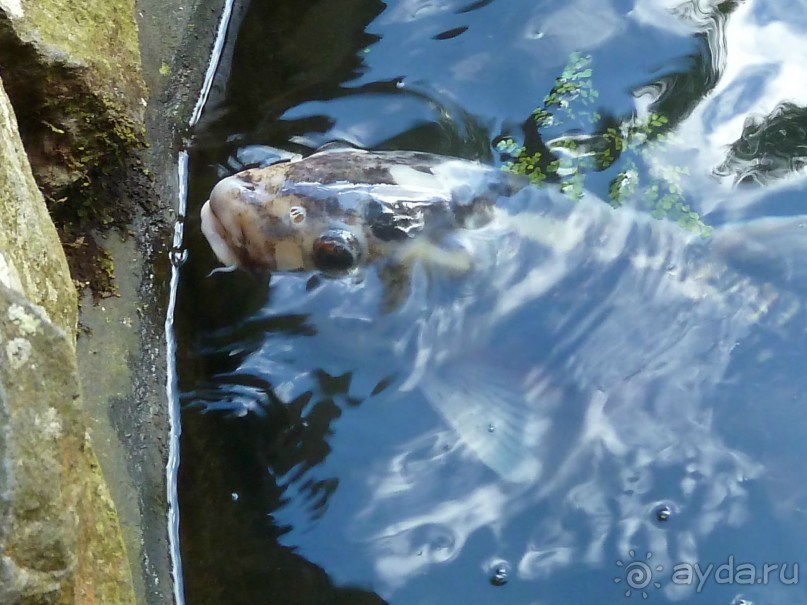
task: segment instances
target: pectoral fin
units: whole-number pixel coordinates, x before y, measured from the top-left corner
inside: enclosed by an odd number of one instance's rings
[[[472,261],[470,253],[465,249],[459,246],[454,246],[450,240],[437,243],[425,237],[415,239],[402,248],[399,257],[399,261],[407,265],[419,261],[425,266],[433,270],[442,271],[456,275],[462,275],[468,272],[472,267]]]
[[[426,373],[419,385],[427,400],[454,430],[472,453],[504,479],[516,483],[532,482],[539,476],[541,469],[538,446],[550,422],[540,414],[540,401],[529,395],[522,382],[505,369],[468,363],[464,363]]]

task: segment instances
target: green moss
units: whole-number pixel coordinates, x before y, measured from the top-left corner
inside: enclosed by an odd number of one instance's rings
[[[76,297],[71,288],[65,254],[59,246],[56,231],[50,220],[26,159],[9,102],[0,85],[0,252],[3,266],[11,265],[22,290],[30,300],[43,307],[54,322],[69,334],[76,328]]]
[[[133,213],[130,203],[126,203],[122,186],[135,161],[133,152],[143,146],[145,137],[143,118],[145,87],[141,78],[134,0],[43,0],[24,4],[24,16],[12,20],[0,13],[0,66],[4,84],[16,112],[20,131],[37,183],[42,191],[63,243],[67,246],[74,282],[99,285],[96,294],[114,294],[110,268],[100,248],[95,246],[94,271],[88,274],[81,243],[92,239],[91,230],[129,222]]]
[[[34,34],[43,46],[56,49],[64,56],[69,58],[70,64],[83,66],[91,90],[106,90],[108,97],[117,97],[118,102],[124,105],[133,100],[138,101],[145,93],[140,74],[140,58],[134,0],[40,0],[24,3],[23,23],[15,26],[18,32],[31,32],[28,41],[33,41]]]
[[[133,0],[44,0],[24,4],[23,17],[12,20],[0,14],[0,63],[5,87],[17,115],[21,135],[39,185],[60,222],[103,223],[113,203],[99,185],[103,178],[120,169],[129,153],[144,144],[143,109],[145,89],[140,72],[140,59]]]
[[[50,151],[46,160],[48,166],[61,165],[70,178],[48,180],[46,176],[39,179],[55,222],[64,228],[82,231],[88,226],[98,227],[107,226],[117,218],[127,219],[128,215],[121,217],[121,206],[114,191],[120,176],[127,168],[127,162],[133,151],[144,146],[144,134],[142,124],[133,121],[127,116],[125,108],[114,101],[95,94],[70,94],[55,75],[50,74],[48,87],[58,93],[46,95],[38,121],[47,127],[39,130],[40,143]],[[60,126],[58,130],[47,126],[52,121]],[[39,165],[38,173],[46,172],[46,166]]]
[[[80,521],[78,537],[78,563],[72,597],[69,602],[78,605],[98,605],[107,604],[134,605],[136,601],[132,585],[131,571],[128,564],[117,513],[108,493],[97,458],[88,443],[82,452],[81,460],[77,461],[85,479],[82,497],[78,504],[80,508]]]

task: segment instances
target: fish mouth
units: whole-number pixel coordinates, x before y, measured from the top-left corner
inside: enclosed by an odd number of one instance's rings
[[[209,200],[206,201],[201,210],[201,230],[219,261],[228,267],[234,267],[239,266],[239,261],[228,240],[228,233],[214,211]]]

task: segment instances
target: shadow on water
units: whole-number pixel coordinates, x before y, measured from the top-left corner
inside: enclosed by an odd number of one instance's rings
[[[807,423],[803,297],[807,288],[796,252],[805,250],[801,233],[771,239],[763,227],[718,240],[743,249],[743,254],[704,261],[711,239],[693,242],[670,222],[617,219],[603,226],[625,249],[579,240],[562,212],[555,230],[579,245],[562,250],[506,231],[474,243],[489,253],[471,278],[451,281],[419,273],[397,276],[396,305],[382,313],[379,301],[389,299],[390,277],[368,270],[361,280],[330,280],[298,275],[273,275],[271,283],[243,272],[208,274],[218,264],[200,232],[198,210],[218,178],[278,159],[278,149],[305,154],[333,139],[373,149],[415,149],[502,164],[572,194],[583,185],[604,201],[670,216],[685,227],[727,228],[742,220],[807,214],[803,175],[807,66],[807,21],[785,2],[618,0],[395,0],[280,1],[244,3],[190,152],[189,215],[185,229],[189,260],[182,266],[176,321],[182,414],[180,488],[182,549],[187,603],[507,603],[624,601],[626,590],[657,600],[780,603],[807,603],[807,591],[792,582],[794,564],[804,563],[806,495],[799,475]],[[516,382],[533,411],[500,407],[489,418],[490,433],[512,430],[537,435],[530,456],[507,464],[534,463],[531,481],[505,481],[462,444],[442,402],[494,393],[505,403]],[[731,581],[686,586],[671,580],[675,564],[721,565],[730,559],[736,564],[789,563],[783,578],[748,583],[733,570]],[[643,564],[653,579],[643,584],[628,574]],[[594,210],[571,223],[591,225],[599,214]]]

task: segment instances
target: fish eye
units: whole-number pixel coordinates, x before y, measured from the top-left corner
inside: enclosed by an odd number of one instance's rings
[[[352,268],[359,259],[361,250],[358,240],[351,232],[343,229],[329,229],[317,238],[313,245],[314,261],[319,269],[326,272],[344,272]]]
[[[306,218],[306,211],[304,207],[298,206],[292,206],[289,211],[289,216],[292,223],[298,225],[304,222]]]

